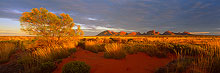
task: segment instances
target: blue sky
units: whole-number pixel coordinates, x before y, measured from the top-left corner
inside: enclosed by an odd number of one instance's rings
[[[86,35],[95,35],[102,31],[107,30],[119,31],[136,32],[146,32],[150,30],[154,30],[158,31],[162,33],[168,30],[176,32],[180,32],[187,31],[198,34],[211,34],[220,35],[220,0],[0,0],[0,35],[25,35],[19,30],[20,28],[19,18],[22,12],[29,12],[33,8],[38,8],[43,7],[54,13],[58,14],[62,13],[66,13],[73,17],[74,21],[77,25],[81,25],[83,30],[84,30]]]

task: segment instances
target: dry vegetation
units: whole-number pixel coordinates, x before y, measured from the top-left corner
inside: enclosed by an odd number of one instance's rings
[[[219,63],[219,52],[220,45],[218,36],[148,36],[146,37],[97,37],[99,38],[89,37],[85,38],[85,47],[91,49],[89,50],[94,49],[101,48],[105,48],[105,52],[104,57],[109,58],[120,59],[125,58],[126,54],[134,54],[138,52],[143,52],[151,56],[159,57],[161,58],[165,57],[169,57],[171,55],[177,56],[173,58],[175,59],[175,60],[166,66],[161,68],[156,71],[157,73],[161,73],[168,72],[168,73],[172,72],[176,73],[187,72],[195,73],[199,72],[204,73],[216,73],[220,71],[216,68],[219,68],[220,64]],[[96,45],[106,45],[101,47]],[[97,41],[99,41],[102,40],[102,42],[97,43]],[[92,38],[94,39],[89,39]]]
[[[15,42],[5,41],[1,41],[0,44],[0,63],[3,63],[9,61],[9,59],[10,55],[16,51],[17,47],[16,48],[16,43]]]
[[[0,36],[1,40],[8,39],[12,40],[2,41],[0,43],[0,63],[4,63],[8,61],[10,56],[18,49],[22,50],[22,52],[19,56],[18,63],[22,65],[23,69],[21,71],[26,73],[47,72],[51,72],[57,67],[54,67],[58,60],[67,57],[72,53],[76,51],[76,47],[77,45],[82,48],[96,53],[100,52],[104,52],[104,57],[106,58],[121,59],[125,58],[127,54],[134,54],[138,52],[144,52],[150,56],[162,58],[167,57],[173,57],[174,61],[173,61],[166,66],[161,68],[156,71],[158,73],[168,72],[169,73],[173,72],[176,73],[188,72],[193,73],[216,73],[220,72],[218,68],[220,67],[220,37],[216,36],[142,36],[138,37],[73,37],[69,39],[64,38],[61,40],[69,40],[61,43],[50,43],[48,39],[43,42],[41,40],[40,44],[35,38],[31,37],[19,37],[19,39],[14,39],[18,37],[1,37]],[[47,46],[42,47],[42,44],[50,44],[54,46]]]

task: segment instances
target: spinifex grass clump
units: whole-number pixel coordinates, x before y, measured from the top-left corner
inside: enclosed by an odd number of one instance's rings
[[[141,43],[130,41],[122,45],[123,47],[126,51],[126,53],[131,54],[137,54],[135,53],[142,51],[140,50],[146,47],[143,45],[146,45]]]
[[[195,45],[187,43],[183,44],[174,44],[173,42],[174,47],[174,51],[177,56],[177,60],[176,63],[171,63],[174,65],[176,64],[176,67],[172,67],[168,65],[166,69],[163,69],[167,71],[161,71],[162,73],[165,72],[172,73],[170,72],[179,73],[211,73],[220,73],[219,66],[220,68],[220,49],[219,51],[220,46],[218,45],[220,45],[219,41],[217,42],[213,42],[213,41],[209,43],[206,43],[206,45]],[[187,58],[191,58],[192,59],[191,62],[186,61]]]
[[[105,50],[104,47],[105,44],[101,43],[100,43],[97,41],[86,41],[85,44],[85,49],[91,51],[95,53],[101,52]]]
[[[173,43],[172,45],[174,46],[173,51],[170,52],[173,53],[173,52],[176,53],[181,53],[182,55],[193,56],[198,56],[202,54],[203,55],[207,54],[206,53],[205,49],[200,47],[201,46],[189,44],[177,44]]]
[[[6,42],[0,42],[0,63],[4,63],[10,60],[9,59],[9,58],[12,53],[15,52],[16,48],[16,44],[13,42],[8,42],[10,41]]]
[[[220,73],[219,66],[220,68],[220,48],[219,44],[220,45],[219,41],[214,43],[212,41],[212,44],[206,45],[202,47],[205,49],[207,49],[207,51],[205,55],[201,54],[202,56],[197,58],[196,61],[194,61],[193,65],[191,70],[194,72],[194,71],[198,71],[198,70],[202,72],[211,73]]]
[[[112,43],[110,44],[106,44],[105,46],[105,50],[104,57],[107,58],[111,58],[118,59],[125,58],[126,57],[126,53],[124,49],[121,47],[124,45],[117,43]]]
[[[48,61],[46,60],[52,60],[53,61],[57,59],[60,59],[68,57],[70,54],[76,51],[76,48],[46,48],[44,49],[38,49],[32,53],[33,55],[37,56],[38,59],[44,60]]]
[[[85,63],[86,62],[77,61],[74,61],[70,62],[64,65],[62,69],[62,73],[90,73],[90,66]]]
[[[51,62],[55,62],[58,59],[66,58],[67,57],[72,54],[72,53],[76,51],[76,48],[60,48],[62,47],[58,48],[60,47],[54,48],[49,47],[45,48],[37,48],[36,50],[32,51],[24,51],[27,52],[22,54],[20,59],[18,60],[19,64],[21,64],[24,68],[25,69],[21,72],[28,73],[34,73],[45,72],[45,70],[49,70],[47,68],[47,66],[42,67],[42,65],[48,64],[52,64]],[[49,60],[50,62],[51,63],[47,63]],[[49,71],[53,70],[52,68],[51,70]],[[50,65],[52,66],[54,65]],[[51,68],[53,67],[49,67]],[[44,69],[45,68],[47,69]]]

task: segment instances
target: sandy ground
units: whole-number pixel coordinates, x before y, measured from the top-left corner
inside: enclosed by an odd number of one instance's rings
[[[173,59],[169,58],[163,58],[151,57],[146,54],[142,53],[139,53],[131,55],[127,55],[126,58],[118,60],[112,59],[107,59],[103,57],[103,52],[97,54],[86,50],[80,49],[78,49],[76,53],[72,54],[71,57],[65,58],[60,64],[59,63],[57,69],[52,73],[61,73],[63,65],[71,61],[83,61],[87,64],[91,66],[91,68],[90,72],[93,73],[151,73],[155,72],[156,69],[162,66],[164,66]],[[75,57],[72,57],[73,56]]]

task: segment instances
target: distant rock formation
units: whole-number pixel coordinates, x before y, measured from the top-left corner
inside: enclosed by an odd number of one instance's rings
[[[136,32],[136,35],[143,35],[139,32]]]
[[[105,30],[107,31],[104,31],[98,34],[97,36],[108,36],[113,35],[113,32],[109,30]]]
[[[149,31],[145,34],[148,35],[159,35],[160,33],[159,32],[155,32],[155,30],[150,30],[152,31]]]
[[[189,32],[183,31],[185,32],[180,33],[182,32],[174,33],[177,35],[193,35]]]
[[[193,35],[189,32],[187,32],[185,31],[181,34],[184,35]]]
[[[118,33],[120,34],[118,35],[122,35],[122,36],[127,34],[127,32],[122,31]]]
[[[136,32],[132,32],[127,35],[133,35],[133,36],[137,34]]]
[[[170,31],[167,31],[162,34],[163,35],[174,35],[176,34]]]
[[[119,32],[109,31],[111,30],[107,30],[105,31],[104,31],[98,34],[97,36],[122,36],[129,35],[133,36],[140,35],[193,35],[190,33],[185,31],[181,33],[182,32],[175,33],[171,31],[167,31],[162,34],[159,33],[161,32],[157,32],[154,30],[152,30],[142,34],[143,33],[138,32],[134,32],[128,33],[123,31]]]

